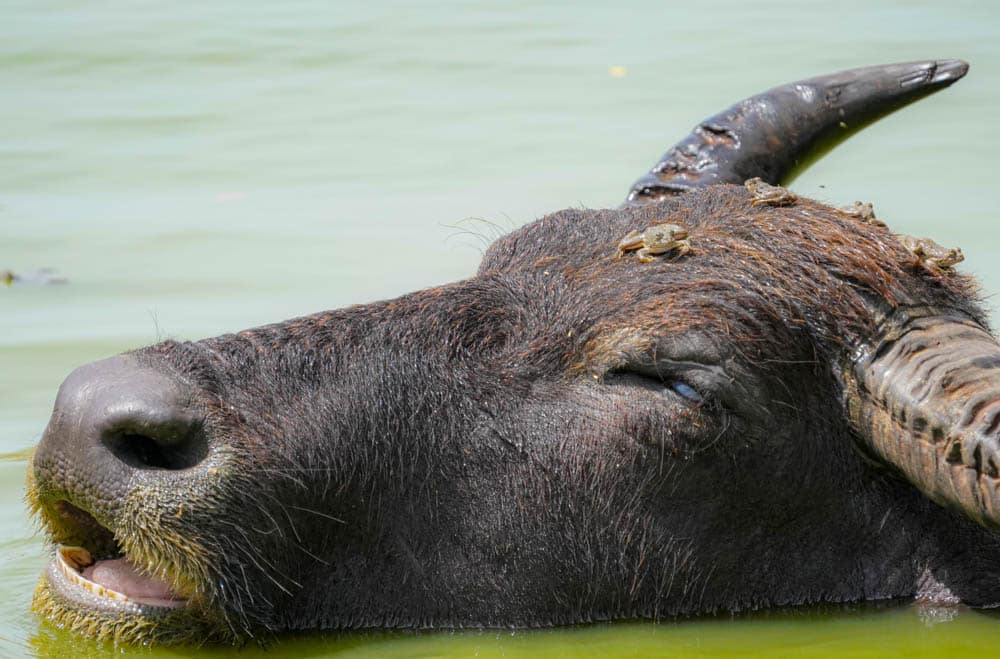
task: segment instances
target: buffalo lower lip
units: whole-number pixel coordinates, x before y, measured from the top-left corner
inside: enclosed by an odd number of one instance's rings
[[[99,600],[109,601],[109,603],[133,603],[143,608],[150,607],[158,609],[172,609],[186,605],[186,600],[171,594],[167,597],[132,596],[110,587],[100,584],[84,575],[84,570],[100,562],[93,559],[88,551],[82,547],[64,546],[58,546],[54,566],[69,584],[83,589]]]

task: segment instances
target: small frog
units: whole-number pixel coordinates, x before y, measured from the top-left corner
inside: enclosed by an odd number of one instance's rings
[[[761,205],[782,206],[794,204],[797,200],[797,195],[784,188],[766,183],[760,177],[756,177],[746,180],[744,185],[751,194],[751,205]]]
[[[851,217],[859,220],[863,223],[883,227],[887,226],[882,222],[876,218],[873,206],[870,202],[866,202],[856,201],[853,206],[844,207],[839,210]]]
[[[690,252],[691,248],[687,230],[677,224],[661,224],[646,228],[642,231],[632,230],[618,244],[617,258],[621,258],[627,251],[638,250],[637,255],[640,262],[651,262],[655,260],[654,256],[664,254],[676,250],[676,255],[681,256]]]
[[[916,238],[906,235],[898,235],[897,237],[902,245],[915,256],[919,264],[926,270],[934,274],[938,274],[943,270],[949,269],[965,259],[960,248],[946,248],[928,238]]]

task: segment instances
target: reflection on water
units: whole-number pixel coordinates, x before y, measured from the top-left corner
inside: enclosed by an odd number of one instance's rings
[[[935,57],[964,57],[974,65],[967,80],[854,138],[795,182],[797,192],[841,204],[870,199],[893,228],[964,248],[962,270],[981,276],[987,292],[1000,291],[1000,232],[992,228],[1000,62],[1000,5],[970,0],[937,3],[844,1],[818,9],[808,3],[719,1],[706,17],[695,3],[576,3],[558,8],[517,1],[492,6],[443,1],[415,9],[411,3],[81,3],[6,1],[0,22],[0,126],[0,271],[37,272],[50,267],[71,281],[65,286],[0,286],[0,546],[1,550],[0,655],[101,656],[106,650],[40,625],[26,612],[32,586],[46,558],[21,504],[26,449],[38,440],[60,380],[80,363],[167,337],[195,338],[461,278],[473,272],[485,237],[564,206],[615,206],[633,180],[696,121],[741,97],[789,80],[857,65]],[[332,640],[304,639],[279,643],[268,656],[916,656],[970,654],[997,647],[996,624],[976,613],[928,628],[907,608],[821,615],[804,613],[662,625],[620,625],[548,632],[354,636]],[[142,656],[187,656],[191,651],[159,651]]]
[[[977,656],[1000,641],[1000,626],[994,617],[966,610],[946,624],[929,624],[911,607],[867,607],[844,610],[767,612],[739,618],[688,621],[664,624],[619,624],[539,631],[469,631],[425,633],[373,633],[290,639],[265,646],[249,646],[239,649],[212,649],[160,651],[155,655],[233,658],[328,656],[346,659],[424,657],[537,658],[576,657],[581,659],[687,657],[741,658],[754,657],[944,657]],[[127,656],[134,654],[44,628],[29,640],[31,651],[41,656]],[[151,656],[147,649],[135,651],[134,656]]]

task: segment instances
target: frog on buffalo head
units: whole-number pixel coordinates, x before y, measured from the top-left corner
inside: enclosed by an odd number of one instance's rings
[[[336,310],[197,342],[170,341],[78,368],[64,383],[29,472],[29,500],[58,551],[39,584],[34,604],[43,617],[91,635],[133,641],[222,641],[307,629],[556,625],[623,618],[651,618],[782,605],[910,597],[930,593],[980,606],[1000,605],[999,501],[1000,345],[989,335],[970,280],[945,267],[925,268],[884,225],[801,198],[776,187],[810,152],[964,75],[963,62],[939,61],[859,69],[776,88],[705,121],[636,184],[620,210],[563,210],[515,231],[491,246],[474,278],[381,302]],[[618,252],[649,247],[645,230],[671,224],[668,242],[654,237],[645,261]],[[752,191],[737,185],[756,176]]]

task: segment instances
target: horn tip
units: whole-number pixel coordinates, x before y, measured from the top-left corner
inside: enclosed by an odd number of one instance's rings
[[[933,69],[930,82],[936,85],[948,85],[964,77],[967,73],[969,69],[969,63],[960,59],[947,59],[929,62]]]
[[[940,60],[925,60],[881,67],[873,67],[876,79],[879,75],[887,75],[898,85],[897,92],[902,97],[920,97],[947,87],[964,77],[968,73],[969,63],[959,59],[944,59]]]

